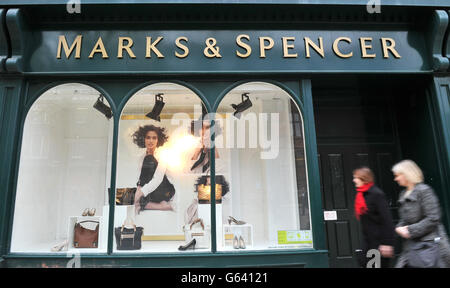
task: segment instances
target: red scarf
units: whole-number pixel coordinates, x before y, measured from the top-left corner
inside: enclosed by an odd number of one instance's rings
[[[365,192],[369,190],[374,184],[373,182],[368,183],[356,188],[357,192],[355,199],[355,203],[354,205],[356,218],[359,220],[361,215],[366,213],[368,210],[363,194]]]

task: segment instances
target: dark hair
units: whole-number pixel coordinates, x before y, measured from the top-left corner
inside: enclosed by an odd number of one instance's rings
[[[205,128],[211,130],[211,133],[215,133],[216,137],[222,133],[222,129],[217,120],[216,121],[214,125],[215,126],[211,126],[209,114],[205,114],[200,117],[196,120],[192,120],[191,123],[191,134],[195,136],[201,136],[201,129]],[[205,122],[207,121],[208,122],[207,127],[205,127],[205,125],[204,120]]]
[[[370,168],[366,167],[361,167],[354,170],[353,171],[353,175],[358,178],[365,183],[375,182],[375,178],[374,174]]]
[[[153,125],[146,125],[144,126],[140,126],[136,132],[134,132],[133,136],[132,134],[133,142],[141,148],[146,148],[145,145],[145,138],[148,132],[153,131],[157,133],[158,139],[157,147],[161,146],[168,140],[168,136],[166,134],[165,128],[158,127]]]

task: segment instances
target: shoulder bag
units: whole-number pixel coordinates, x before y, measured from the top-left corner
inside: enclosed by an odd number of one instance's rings
[[[137,250],[141,249],[142,238],[143,232],[143,227],[137,227],[133,223],[132,228],[125,228],[125,225],[115,228],[115,239],[116,237],[117,250]]]
[[[407,253],[407,258],[408,266],[415,268],[433,268],[437,267],[438,263],[439,255],[439,242],[431,241],[419,241],[411,240],[412,242]]]
[[[190,224],[186,224],[183,228],[185,235],[185,241],[189,243],[192,239],[196,239],[196,247],[201,248],[209,248],[210,244],[210,231],[209,227],[205,227],[205,226],[202,219],[198,218],[195,220]],[[196,224],[200,224],[201,225],[196,225]]]
[[[75,248],[98,248],[99,223],[98,221],[86,220],[87,221],[78,222],[75,224],[74,231],[74,240],[73,238]],[[90,229],[88,229],[82,226],[81,223],[85,223],[86,222],[97,223],[96,227],[94,230]]]

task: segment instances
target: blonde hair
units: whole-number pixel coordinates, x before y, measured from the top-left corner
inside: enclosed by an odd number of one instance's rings
[[[414,161],[410,160],[404,160],[400,162],[393,166],[392,171],[395,173],[404,175],[408,181],[415,184],[422,183],[424,180],[423,172],[422,171]]]

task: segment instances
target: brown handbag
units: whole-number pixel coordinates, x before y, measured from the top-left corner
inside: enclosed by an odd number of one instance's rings
[[[100,222],[96,221],[87,220],[85,221],[79,222],[75,224],[74,231],[74,240],[73,238],[75,248],[98,248],[99,223]],[[87,222],[98,223],[97,224],[95,230],[85,228],[80,224]]]

